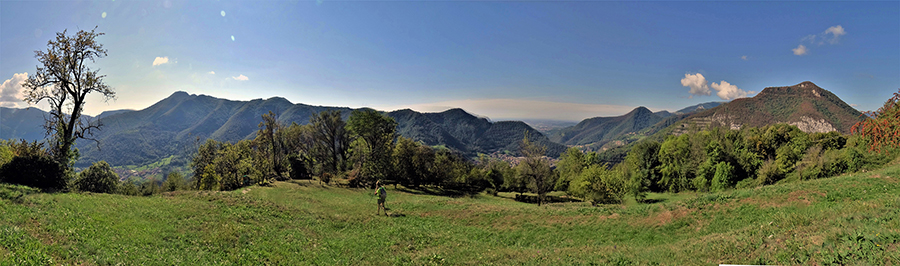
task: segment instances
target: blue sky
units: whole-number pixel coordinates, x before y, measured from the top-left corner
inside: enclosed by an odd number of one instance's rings
[[[90,115],[113,109],[143,109],[177,91],[241,100],[281,96],[295,103],[333,106],[370,107],[383,110],[410,108],[421,111],[440,111],[454,106],[495,119],[550,119],[576,121],[589,117],[621,115],[638,106],[671,111],[699,103],[751,96],[768,86],[787,86],[811,80],[862,111],[876,109],[900,87],[900,2],[641,2],[589,1],[126,1],[5,1],[0,1],[0,82],[0,105],[20,107],[17,81],[35,72],[34,50],[43,49],[57,31],[97,28],[107,34],[99,38],[109,54],[92,65],[108,76],[106,82],[117,90],[118,100],[107,102],[92,97],[85,110]]]

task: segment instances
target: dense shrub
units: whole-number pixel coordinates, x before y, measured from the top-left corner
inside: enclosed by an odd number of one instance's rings
[[[140,193],[139,188],[135,185],[134,181],[129,179],[130,180],[125,180],[121,182],[120,183],[118,191],[118,194],[133,196],[137,196],[141,194]]]
[[[116,193],[119,184],[118,180],[118,176],[107,162],[101,161],[93,164],[86,170],[80,173],[77,178],[73,183],[73,188],[78,191],[101,193]]]
[[[570,194],[584,199],[590,201],[594,204],[619,203],[623,202],[624,198],[628,191],[623,173],[616,169],[609,170],[605,165],[593,165],[583,170],[578,178],[570,183],[569,192]]]
[[[187,189],[187,184],[185,179],[180,173],[176,172],[170,172],[161,187],[162,191],[168,192]]]
[[[48,156],[42,155],[30,155],[28,156],[19,156],[13,157],[11,161],[0,167],[0,182],[23,185],[38,188],[45,190],[63,190],[67,185],[68,177],[58,163]]]

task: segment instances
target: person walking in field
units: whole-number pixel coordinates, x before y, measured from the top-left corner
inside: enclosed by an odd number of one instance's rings
[[[386,195],[386,190],[384,186],[382,185],[380,180],[376,182],[376,190],[375,194],[378,198],[378,210],[376,214],[377,215],[382,211],[384,211],[385,216],[387,216],[385,205]]]

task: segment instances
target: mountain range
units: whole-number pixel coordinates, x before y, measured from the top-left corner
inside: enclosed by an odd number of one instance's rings
[[[709,108],[705,107],[693,112],[671,116],[650,127],[631,135],[620,137],[615,141],[594,149],[602,151],[601,158],[613,164],[621,161],[634,143],[643,140],[663,141],[667,136],[682,134],[692,129],[701,130],[717,126],[738,129],[745,126],[758,127],[781,123],[794,125],[804,132],[824,132],[837,131],[848,135],[852,126],[863,119],[862,113],[852,107],[831,92],[821,88],[808,80],[792,86],[768,87],[752,98],[741,98]]]
[[[273,111],[278,122],[284,124],[306,124],[313,114],[327,110],[339,110],[346,121],[354,109],[343,107],[331,107],[294,104],[283,98],[277,97],[247,101],[234,101],[203,95],[191,95],[185,92],[177,92],[143,110],[119,110],[105,112],[98,116],[103,125],[102,130],[93,136],[100,144],[87,140],[79,140],[76,144],[82,157],[75,166],[85,166],[93,162],[103,160],[117,166],[131,165],[136,166],[149,164],[172,156],[184,158],[195,150],[199,143],[208,138],[220,141],[235,141],[254,137],[262,114]],[[519,144],[525,133],[529,133],[529,139],[548,147],[548,155],[555,157],[565,151],[565,146],[550,141],[544,135],[522,122],[512,121],[493,122],[472,115],[461,109],[452,109],[438,113],[422,113],[406,109],[385,113],[398,122],[398,134],[432,146],[443,146],[455,150],[468,157],[474,157],[481,153],[517,153]],[[29,140],[39,140],[44,138],[43,119],[45,112],[36,108],[22,109],[3,108],[0,114],[3,139],[22,138]]]
[[[546,132],[552,141],[572,146],[578,146],[593,150],[603,146],[608,143],[625,141],[631,136],[638,134],[649,135],[682,119],[693,113],[715,107],[722,103],[716,102],[708,102],[684,108],[673,113],[666,111],[653,112],[644,106],[638,107],[621,116],[588,118],[572,126]]]
[[[673,112],[664,111],[654,112],[644,107],[639,107],[621,116],[588,118],[576,124],[550,121],[542,121],[550,127],[543,127],[545,135],[523,122],[515,121],[492,122],[486,118],[478,117],[457,108],[438,113],[424,113],[406,109],[384,113],[396,120],[398,134],[432,146],[443,146],[459,152],[468,157],[474,157],[478,154],[504,153],[517,154],[519,142],[527,131],[530,139],[548,147],[548,156],[556,157],[570,145],[588,150],[609,151],[608,158],[622,158],[631,143],[650,137],[661,141],[666,135],[679,134],[692,127],[725,126],[731,128],[746,126],[763,126],[776,123],[788,123],[810,132],[838,131],[847,134],[851,126],[862,118],[861,114],[832,93],[808,81],[792,86],[766,88],[752,98],[742,98],[726,103],[712,102],[695,105]],[[332,107],[295,104],[283,98],[277,97],[247,101],[235,101],[204,95],[192,95],[185,92],[177,92],[144,110],[119,110],[103,112],[98,116],[104,125],[95,137],[101,145],[82,139],[76,143],[82,156],[76,165],[85,166],[92,162],[102,160],[118,166],[138,166],[150,164],[166,158],[180,158],[185,161],[203,139],[210,138],[221,141],[235,141],[254,137],[262,114],[273,111],[278,122],[284,124],[306,124],[314,113],[329,110],[339,110],[346,121],[353,109],[345,107]],[[0,108],[0,139],[12,139],[40,140],[44,138],[43,119],[46,115],[44,111],[34,108],[21,109]]]

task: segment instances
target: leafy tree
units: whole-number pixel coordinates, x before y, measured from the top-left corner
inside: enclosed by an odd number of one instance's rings
[[[618,168],[610,169],[604,164],[593,165],[582,171],[578,178],[573,181],[570,187],[570,193],[575,196],[591,201],[593,205],[604,203],[621,203],[628,192],[624,173]]]
[[[722,191],[733,186],[734,173],[734,168],[727,162],[719,162],[715,167],[715,173],[713,178],[711,184],[710,190],[713,192]]]
[[[137,186],[135,184],[134,180],[129,179],[120,182],[118,190],[118,194],[126,195],[131,196],[137,196],[141,193]]]
[[[337,173],[343,171],[347,156],[347,151],[350,145],[349,134],[345,128],[346,124],[342,119],[340,111],[334,110],[317,113],[312,116],[309,124],[312,125],[312,134],[315,144],[316,157],[323,167],[322,172]]]
[[[661,144],[659,154],[660,168],[661,178],[659,182],[659,186],[667,191],[676,192],[686,190],[689,186],[688,181],[691,177],[690,175],[691,171],[689,163],[691,155],[689,135],[685,134],[680,136],[669,138]]]
[[[347,124],[349,131],[360,139],[359,146],[354,149],[360,169],[360,174],[363,178],[364,184],[373,183],[375,180],[386,179],[391,175],[392,167],[391,159],[392,151],[392,144],[396,135],[396,128],[397,124],[394,119],[377,111],[370,109],[365,109],[361,110],[354,110],[351,114]]]
[[[505,161],[489,157],[482,154],[479,157],[479,165],[485,172],[485,177],[490,186],[492,194],[496,196],[496,192],[497,192],[505,188],[505,182],[510,178],[515,176],[515,171],[509,163]]]
[[[110,165],[104,161],[100,161],[93,164],[87,169],[79,174],[77,179],[73,182],[74,189],[79,191],[101,193],[116,193],[119,185],[119,178]]]
[[[212,140],[207,140],[207,142],[200,146],[197,153],[192,162],[195,179],[193,187],[202,190],[232,190],[248,185],[261,183],[266,180],[254,165],[256,165],[251,147],[250,141],[244,140],[238,142],[234,144],[228,143],[222,143]]]
[[[196,185],[198,190],[218,190],[221,177],[216,171],[214,165],[210,164],[203,168],[201,172],[195,172],[195,175],[199,175],[199,178],[195,178],[196,180]]]
[[[868,151],[885,152],[897,149],[900,145],[900,89],[893,97],[886,101],[883,106],[873,112],[866,112],[866,117],[861,121],[851,127],[851,133],[864,137],[868,142]]]
[[[526,134],[522,141],[520,151],[525,157],[517,168],[517,172],[521,180],[526,180],[529,188],[532,192],[538,194],[538,205],[541,205],[547,192],[551,191],[555,183],[555,176],[548,161],[544,158],[546,150],[546,146],[541,146],[528,140],[528,134]]]
[[[164,182],[161,187],[162,191],[170,192],[180,190],[184,190],[187,186],[186,181],[182,175],[178,172],[170,172],[167,176]]]
[[[436,153],[430,146],[420,145],[416,149],[413,158],[413,162],[412,164],[414,168],[415,174],[420,179],[420,183],[424,185],[425,184],[435,185],[440,184],[440,180],[438,180],[432,171],[434,168]]]
[[[287,159],[290,167],[290,174],[292,179],[311,179],[311,173],[315,170],[315,165],[313,155],[317,153],[316,146],[316,142],[314,138],[314,132],[313,125],[309,124],[302,126],[292,123],[291,125],[283,128],[284,149],[288,155]]]
[[[282,173],[286,172],[287,158],[285,150],[285,133],[282,126],[277,123],[275,114],[271,111],[262,115],[262,121],[258,126],[257,136],[254,142],[254,146],[256,146],[260,155],[257,161],[257,165],[264,177],[274,176],[281,180],[285,179]]]
[[[9,146],[4,143],[0,144],[0,167],[5,164],[11,161],[14,156],[15,156],[12,150]]]
[[[221,149],[223,144],[212,139],[207,139],[204,143],[199,146],[197,152],[192,159],[191,164],[195,177],[193,187],[202,190],[209,189],[211,182],[208,178],[212,178],[216,181],[211,183],[219,183],[212,175],[215,174],[215,167],[213,166],[213,162],[216,158],[220,149]],[[208,174],[205,177],[204,174]]]
[[[258,183],[264,179],[254,166],[248,141],[240,141],[235,144],[225,143],[219,151],[216,158],[213,162],[216,173],[219,177],[219,190],[233,190],[254,183]]]
[[[575,179],[580,175],[581,171],[587,167],[588,163],[585,154],[579,149],[571,146],[566,152],[562,154],[557,164],[557,170],[559,177],[555,185],[555,190],[567,191],[571,181]]]
[[[46,51],[36,50],[35,56],[43,67],[38,66],[35,75],[31,76],[24,82],[25,100],[31,104],[36,104],[46,100],[49,104],[51,109],[45,125],[48,135],[53,134],[51,152],[58,163],[65,169],[77,158],[77,152],[72,149],[77,138],[90,139],[94,130],[99,130],[102,125],[99,121],[91,121],[82,115],[87,96],[93,93],[98,93],[107,100],[115,98],[115,91],[104,82],[105,75],[100,75],[98,70],[93,70],[84,63],[92,62],[107,55],[107,50],[95,39],[105,34],[96,32],[96,28],[89,32],[81,30],[75,36],[68,36],[65,31],[57,34],[56,39],[48,42],[48,47]]]
[[[162,189],[160,185],[155,178],[151,178],[151,179],[146,181],[141,184],[140,189],[140,194],[144,196],[150,196],[162,192]]]
[[[416,152],[419,145],[411,139],[399,136],[396,144],[393,149],[392,157],[396,175],[398,176],[397,181],[402,185],[408,187],[419,187],[423,182],[424,178],[420,176],[416,169],[415,160]]]
[[[631,151],[626,156],[624,163],[626,171],[628,191],[636,200],[640,201],[644,199],[647,191],[661,191],[659,186],[660,176],[658,169],[660,165],[658,153],[659,155],[660,143],[653,141],[644,141],[633,146]]]

